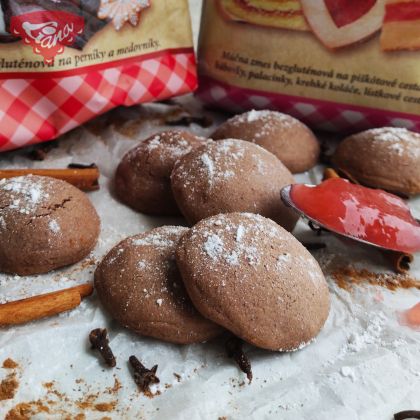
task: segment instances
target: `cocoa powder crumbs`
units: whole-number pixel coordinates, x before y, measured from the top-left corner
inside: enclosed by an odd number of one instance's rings
[[[111,394],[115,395],[121,387],[121,385],[117,378],[114,378],[114,385],[102,392],[94,393],[89,393],[89,388],[85,389],[84,397],[78,400],[73,400],[65,394],[56,389],[54,381],[48,382],[42,384],[46,390],[46,394],[41,400],[21,403],[12,408],[5,417],[8,420],[30,420],[33,416],[48,413],[59,417],[66,420],[86,420],[86,415],[82,413],[86,411],[107,412],[114,412],[118,404],[118,400],[108,401],[99,401],[102,396]],[[84,381],[81,379],[75,382],[82,384]],[[80,411],[75,417],[74,411]]]
[[[19,383],[16,378],[16,373],[10,373],[5,379],[4,378],[0,384],[0,401],[8,400],[9,399],[13,399],[19,386]]]
[[[8,412],[5,417],[5,420],[29,420],[35,415],[43,413],[50,413],[49,408],[42,403],[39,399],[38,401],[34,401],[29,403],[22,403],[17,405]]]
[[[112,401],[114,402],[106,403],[99,403],[94,405],[95,410],[101,412],[110,412],[114,410],[117,404],[117,401]]]
[[[2,367],[6,369],[14,369],[19,367],[18,363],[13,360],[14,359],[8,358],[3,361]]]
[[[106,392],[111,395],[115,395],[118,394],[119,390],[123,388],[123,387],[120,381],[114,375],[114,385],[111,387],[106,388]]]
[[[371,272],[365,269],[357,269],[351,266],[341,267],[332,273],[332,278],[339,287],[345,290],[349,291],[356,285],[366,284],[383,287],[393,291],[400,289],[416,288],[420,290],[420,280],[415,279],[406,274],[384,273],[377,273]]]

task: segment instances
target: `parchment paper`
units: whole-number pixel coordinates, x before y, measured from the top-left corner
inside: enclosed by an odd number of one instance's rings
[[[0,401],[0,416],[4,417],[16,404],[32,402],[29,407],[43,406],[48,408],[32,418],[49,419],[73,418],[82,413],[89,419],[111,418],[116,419],[279,419],[291,420],[360,419],[366,420],[391,419],[393,413],[407,409],[420,409],[420,333],[398,324],[398,311],[408,309],[420,301],[420,291],[413,289],[392,291],[376,286],[357,285],[350,291],[338,288],[330,274],[339,267],[350,265],[375,271],[387,271],[387,265],[377,251],[346,244],[329,235],[317,238],[304,222],[300,222],[295,233],[301,240],[324,241],[328,248],[313,253],[326,273],[330,288],[332,301],[331,313],[324,329],[313,344],[301,351],[289,354],[271,353],[251,347],[245,347],[253,365],[254,379],[251,385],[246,384],[244,376],[225,354],[223,338],[210,343],[188,346],[176,346],[138,336],[120,327],[103,312],[95,295],[85,300],[77,310],[56,317],[13,328],[0,328],[0,365],[9,356],[21,366],[16,370],[19,386],[14,400]],[[14,300],[91,281],[95,264],[112,246],[125,237],[165,224],[184,224],[184,220],[148,217],[134,212],[117,201],[113,195],[111,181],[115,168],[123,154],[143,138],[165,128],[154,116],[167,113],[171,106],[155,104],[115,113],[113,118],[103,117],[89,127],[76,130],[60,141],[43,162],[32,162],[21,152],[0,156],[0,168],[27,167],[66,167],[70,162],[99,164],[101,172],[101,190],[89,194],[102,220],[102,230],[99,242],[91,257],[79,264],[44,276],[24,277],[0,275],[0,301]],[[129,371],[127,360],[134,353],[148,367],[158,364],[161,384],[152,391],[162,393],[151,399],[139,393]],[[96,353],[90,350],[87,338],[90,331],[98,327],[108,327],[110,335],[110,344],[117,358],[118,368],[111,371],[105,367]],[[320,180],[321,167],[296,177],[299,182],[314,182]],[[411,269],[411,277],[420,278],[420,254]],[[193,124],[189,129],[201,135],[209,135],[213,128],[205,129]],[[415,215],[420,218],[420,198],[409,203]],[[198,107],[190,96],[180,101],[192,110]],[[116,406],[110,411],[98,411],[104,402]],[[199,2],[192,1],[196,26]],[[11,371],[0,368],[0,382]],[[214,114],[215,126],[225,117]]]

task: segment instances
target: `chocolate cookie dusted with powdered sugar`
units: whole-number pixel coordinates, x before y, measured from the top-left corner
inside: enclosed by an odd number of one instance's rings
[[[170,184],[170,176],[176,160],[187,154],[193,149],[203,144],[204,139],[185,131],[177,131],[173,130],[160,133],[148,138],[126,154],[117,168],[115,179],[116,192],[121,201],[138,211],[149,214],[158,215],[178,215],[179,211],[173,196]]]
[[[172,188],[176,201],[183,214],[192,225],[200,220],[219,213],[240,212],[250,212],[259,214],[272,219],[288,230],[292,230],[296,224],[297,216],[279,200],[279,192],[285,186],[294,183],[293,177],[286,167],[272,154],[264,149],[252,143],[240,140],[225,140],[216,142],[211,142],[193,151],[178,161],[171,176]]]
[[[367,186],[384,189],[399,194],[409,196],[420,194],[420,134],[401,128],[384,127],[365,131],[346,138],[338,147],[332,159],[333,165],[338,169],[344,172],[357,181]]]
[[[181,236],[188,232],[188,228],[165,226],[124,240],[111,250],[98,267],[95,273],[95,288],[102,303],[109,313],[124,326],[133,330],[140,334],[175,343],[184,344],[206,341],[218,335],[222,330],[219,326],[201,316],[193,306],[186,292],[175,261],[175,251]]]
[[[289,233],[272,221],[258,215],[250,214],[231,213],[212,217],[200,222],[181,238],[177,251],[177,263],[189,295],[195,306],[205,317],[221,325],[249,343],[269,350],[292,351],[306,346],[320,331],[328,316],[330,304],[328,286],[319,265],[309,252]]]
[[[0,180],[0,271],[22,275],[45,273],[54,269],[78,262],[90,253],[96,244],[100,229],[100,223],[98,215],[86,195],[78,189],[64,181],[46,177],[34,176],[27,176]]]
[[[265,110],[261,111],[257,111],[253,110],[243,114],[235,116],[224,123],[213,133],[212,138],[216,140],[221,139],[236,138],[252,142],[259,145],[277,156],[292,173],[298,173],[306,171],[315,166],[318,160],[320,153],[320,146],[315,136],[309,128],[299,121],[289,115],[278,112]]]

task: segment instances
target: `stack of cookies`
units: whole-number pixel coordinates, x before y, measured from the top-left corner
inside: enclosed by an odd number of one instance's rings
[[[171,131],[158,134],[141,143],[123,158],[117,170],[115,180],[116,193],[123,202],[137,210],[156,215],[183,215],[192,228],[165,226],[126,239],[113,248],[99,265],[95,274],[95,287],[103,305],[110,314],[124,326],[144,335],[179,344],[202,342],[213,338],[227,330],[251,344],[268,350],[291,351],[304,347],[316,337],[328,317],[330,303],[327,283],[317,262],[306,249],[291,233],[297,221],[297,215],[282,204],[279,195],[281,188],[294,182],[292,172],[310,169],[317,162],[319,146],[313,134],[299,122],[280,113],[254,111],[230,120],[215,133],[216,141],[196,137],[187,132]],[[299,142],[288,142],[290,136],[299,138]],[[281,145],[295,143],[295,149]]]

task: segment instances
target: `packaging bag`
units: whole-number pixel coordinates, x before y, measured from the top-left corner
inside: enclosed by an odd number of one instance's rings
[[[52,139],[82,124],[86,121],[119,105],[129,105],[162,99],[192,91],[196,88],[196,68],[188,5],[186,0],[1,0],[0,25],[0,152]]]
[[[267,108],[276,109],[293,115],[314,127],[327,130],[358,131],[371,127],[393,125],[420,131],[420,1],[396,0],[205,0],[199,50],[200,97],[206,102],[231,111]]]

